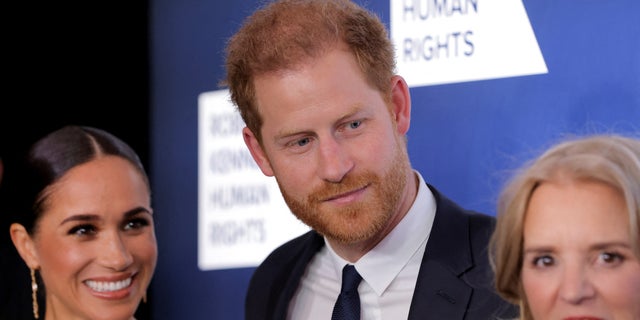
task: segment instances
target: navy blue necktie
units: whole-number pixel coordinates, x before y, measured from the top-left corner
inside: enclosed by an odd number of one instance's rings
[[[358,291],[359,282],[363,279],[358,273],[353,265],[346,265],[343,269],[341,291],[335,303],[331,320],[360,320],[360,301]]]

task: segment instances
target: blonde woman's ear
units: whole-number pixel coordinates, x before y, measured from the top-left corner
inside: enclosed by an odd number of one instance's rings
[[[21,257],[30,269],[39,269],[39,261],[34,242],[30,235],[22,225],[18,223],[13,223],[10,227],[10,235],[13,243]]]

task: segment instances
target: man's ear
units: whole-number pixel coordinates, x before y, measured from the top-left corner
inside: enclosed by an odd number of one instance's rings
[[[35,244],[33,240],[26,230],[21,224],[17,223],[13,223],[10,227],[10,234],[12,241],[18,252],[22,258],[29,268],[34,269],[38,269],[40,265],[37,253],[35,248]]]
[[[259,166],[264,175],[272,177],[274,173],[269,160],[258,140],[251,130],[247,127],[245,127],[242,132],[244,141],[257,165]]]
[[[410,125],[411,111],[411,99],[408,85],[401,76],[396,75],[392,78],[391,91],[392,114],[395,118],[397,129],[399,134],[403,135],[407,133]]]

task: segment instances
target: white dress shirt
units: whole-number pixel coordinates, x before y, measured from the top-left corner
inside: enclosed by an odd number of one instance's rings
[[[375,247],[356,262],[355,267],[363,279],[358,288],[361,304],[361,318],[369,320],[396,319],[407,319],[412,298],[420,266],[435,215],[436,206],[434,197],[420,174],[415,172],[419,179],[418,193],[414,202],[407,214],[393,230]],[[324,320],[331,319],[332,310],[340,291],[342,269],[348,262],[337,255],[325,239],[326,244],[310,262],[302,278],[299,286],[289,306],[288,319],[299,320]]]

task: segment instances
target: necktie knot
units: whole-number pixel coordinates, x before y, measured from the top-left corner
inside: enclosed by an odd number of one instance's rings
[[[357,289],[362,278],[357,271],[353,265],[345,265],[344,269],[343,267],[342,280],[341,293],[346,293],[357,292]]]
[[[342,272],[342,280],[341,291],[335,304],[332,315],[332,320],[360,320],[360,301],[358,291],[358,287],[363,277],[361,277],[353,265],[345,265]]]

